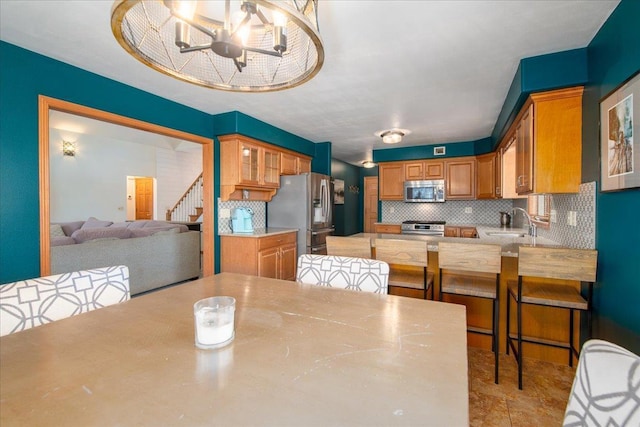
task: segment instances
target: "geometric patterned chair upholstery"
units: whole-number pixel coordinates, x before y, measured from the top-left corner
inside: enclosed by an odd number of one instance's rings
[[[6,335],[79,314],[128,300],[130,299],[129,276],[128,266],[114,266],[49,276],[8,283],[0,286],[0,336]]]
[[[593,339],[586,342],[581,351],[575,377],[566,410],[563,426],[640,426],[640,357],[629,351],[617,345],[605,341]]]
[[[386,294],[388,290],[389,266],[386,262],[370,259],[324,255],[302,254],[298,259],[296,281],[301,283],[359,291]]]

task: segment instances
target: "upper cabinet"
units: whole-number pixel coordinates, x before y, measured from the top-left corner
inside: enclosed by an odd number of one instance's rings
[[[379,196],[380,200],[404,200],[403,194],[403,190],[405,174],[405,162],[391,162],[389,163],[379,163]]]
[[[577,193],[581,182],[582,116],[582,87],[571,88],[545,92],[530,95],[507,134],[511,138],[515,137],[516,151],[516,190],[518,194],[543,193]]]
[[[295,175],[305,173],[311,172],[311,159],[307,157],[299,155],[295,153],[291,152],[286,152],[282,151],[281,154],[280,171],[280,175]]]
[[[445,160],[445,198],[448,200],[472,200],[476,198],[476,158],[472,156],[468,157],[453,158]]]
[[[477,162],[477,171],[476,194],[478,199],[493,199],[501,197],[501,153],[499,150],[495,152],[477,156],[476,158]]]
[[[440,160],[427,160],[425,161],[409,161],[405,162],[404,167],[405,172],[404,177],[405,181],[418,180],[425,180],[444,179],[444,161]]]
[[[305,167],[310,164],[311,159],[241,135],[226,135],[219,138],[220,144],[221,184],[221,200],[241,200],[270,201],[279,186],[281,174],[299,173],[301,164]]]

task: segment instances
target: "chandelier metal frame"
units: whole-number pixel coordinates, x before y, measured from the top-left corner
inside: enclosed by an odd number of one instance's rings
[[[124,49],[141,62],[156,70],[182,80],[210,88],[240,92],[264,92],[281,90],[297,86],[311,79],[318,73],[324,62],[324,51],[317,24],[317,0],[261,0],[239,1],[240,9],[232,15],[230,0],[224,0],[224,18],[220,20],[194,12],[198,4],[206,2],[171,0],[115,0],[111,13],[111,25],[113,34]],[[184,12],[184,5],[193,9],[190,14]]]

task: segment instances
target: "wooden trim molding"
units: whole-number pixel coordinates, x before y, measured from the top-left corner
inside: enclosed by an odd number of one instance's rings
[[[57,99],[40,95],[38,101],[39,119],[38,123],[39,137],[39,169],[40,231],[40,260],[41,276],[49,275],[51,271],[50,242],[50,208],[49,131],[49,111],[54,110],[81,116],[135,129],[146,131],[203,145],[203,189],[204,193],[203,208],[202,243],[203,269],[203,276],[213,275],[215,262],[214,243],[214,210],[213,201],[214,179],[214,148],[212,139],[119,115]]]

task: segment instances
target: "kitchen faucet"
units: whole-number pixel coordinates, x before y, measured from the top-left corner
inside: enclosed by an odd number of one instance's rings
[[[537,226],[533,223],[531,218],[527,211],[525,209],[518,207],[513,207],[512,211],[514,218],[517,211],[521,211],[528,221],[529,227],[529,235],[534,238],[537,237]]]

